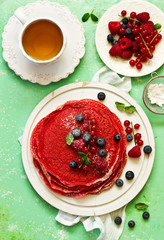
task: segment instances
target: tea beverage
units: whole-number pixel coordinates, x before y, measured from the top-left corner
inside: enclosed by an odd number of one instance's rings
[[[41,19],[35,21],[28,25],[26,29],[24,30],[22,38],[22,43],[24,50],[31,58],[42,61],[48,60],[53,58],[58,55],[58,54],[62,48],[63,44],[63,35],[61,30],[58,25],[51,21],[46,19]]]

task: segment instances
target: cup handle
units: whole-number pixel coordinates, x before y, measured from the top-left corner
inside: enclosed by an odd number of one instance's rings
[[[14,13],[14,14],[20,22],[24,25],[27,20],[27,19],[23,12],[22,13],[22,9],[18,8]]]

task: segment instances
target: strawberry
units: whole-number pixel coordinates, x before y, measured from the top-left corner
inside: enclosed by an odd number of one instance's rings
[[[114,35],[118,33],[121,27],[121,26],[120,22],[115,21],[111,21],[108,23],[108,27],[112,35]]]
[[[132,56],[132,52],[130,50],[126,49],[127,50],[123,50],[122,53],[121,57],[124,59],[130,59]]]
[[[132,41],[128,38],[124,37],[125,38],[120,39],[119,44],[121,49],[123,49],[123,50],[128,48],[132,45]]]
[[[121,56],[122,52],[122,50],[119,45],[120,44],[117,44],[113,45],[113,47],[109,50],[109,54],[112,56]]]
[[[143,24],[142,27],[143,30],[147,30],[148,34],[151,34],[153,32],[154,24],[152,21],[148,21],[148,22]]]
[[[128,152],[128,156],[133,158],[137,158],[141,156],[141,151],[139,146],[137,145],[136,145]]]
[[[145,23],[149,20],[150,16],[148,12],[144,12],[140,13],[136,15],[136,19],[140,21],[141,22]]]

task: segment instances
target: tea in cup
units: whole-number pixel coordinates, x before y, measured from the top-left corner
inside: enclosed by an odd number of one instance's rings
[[[37,63],[49,63],[53,61],[56,61],[62,54],[64,50],[66,43],[65,35],[64,34],[62,29],[60,25],[53,20],[49,18],[36,18],[26,22],[25,18],[22,18],[22,14],[19,14],[19,11],[15,11],[15,16],[24,24],[19,36],[19,45],[22,52],[25,57],[31,61]]]

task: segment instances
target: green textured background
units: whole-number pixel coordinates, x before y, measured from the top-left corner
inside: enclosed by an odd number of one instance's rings
[[[78,79],[78,81],[90,81],[96,71],[104,65],[97,54],[95,44],[95,31],[97,25],[90,20],[83,24],[85,30],[86,44],[86,52],[75,72],[66,79],[62,80],[57,83],[53,83],[47,86],[42,86],[26,81],[24,81],[10,70],[2,57],[2,47],[0,47],[0,192],[0,213],[0,240],[42,240],[40,239],[48,240],[58,239],[65,240],[86,240],[88,239],[93,240],[97,239],[100,230],[95,230],[88,233],[84,230],[84,226],[80,223],[72,227],[65,227],[55,221],[55,217],[58,210],[52,207],[43,200],[40,197],[33,189],[27,178],[22,164],[21,153],[21,149],[17,139],[23,134],[23,129],[30,114],[34,107],[39,103],[42,98],[55,89],[66,84],[71,83]],[[121,240],[128,240],[132,239],[141,240],[160,240],[164,239],[164,223],[163,219],[164,213],[164,189],[163,184],[164,154],[163,148],[164,124],[164,116],[158,116],[148,111],[143,104],[142,99],[142,93],[144,85],[152,76],[148,75],[143,78],[132,78],[132,89],[130,94],[143,108],[149,119],[153,129],[156,145],[156,153],[154,166],[150,178],[141,192],[132,202],[128,204],[126,211],[126,220]],[[58,0],[57,2],[68,6],[71,10],[73,14],[77,16],[80,21],[83,14],[90,11],[95,8],[94,13],[100,18],[107,9],[118,2],[118,0],[92,0]],[[17,1],[7,0],[0,0],[0,32],[2,33],[5,25],[16,9],[21,6],[34,1],[28,0]],[[139,202],[146,202],[149,206],[148,210],[152,217],[147,221],[142,220],[142,212],[135,209],[134,205]],[[160,0],[151,0],[149,1],[164,11],[164,3]],[[135,229],[129,229],[127,224],[130,219],[135,220],[136,224]],[[158,75],[164,75],[164,66],[157,70]],[[3,41],[0,35],[0,43]]]

